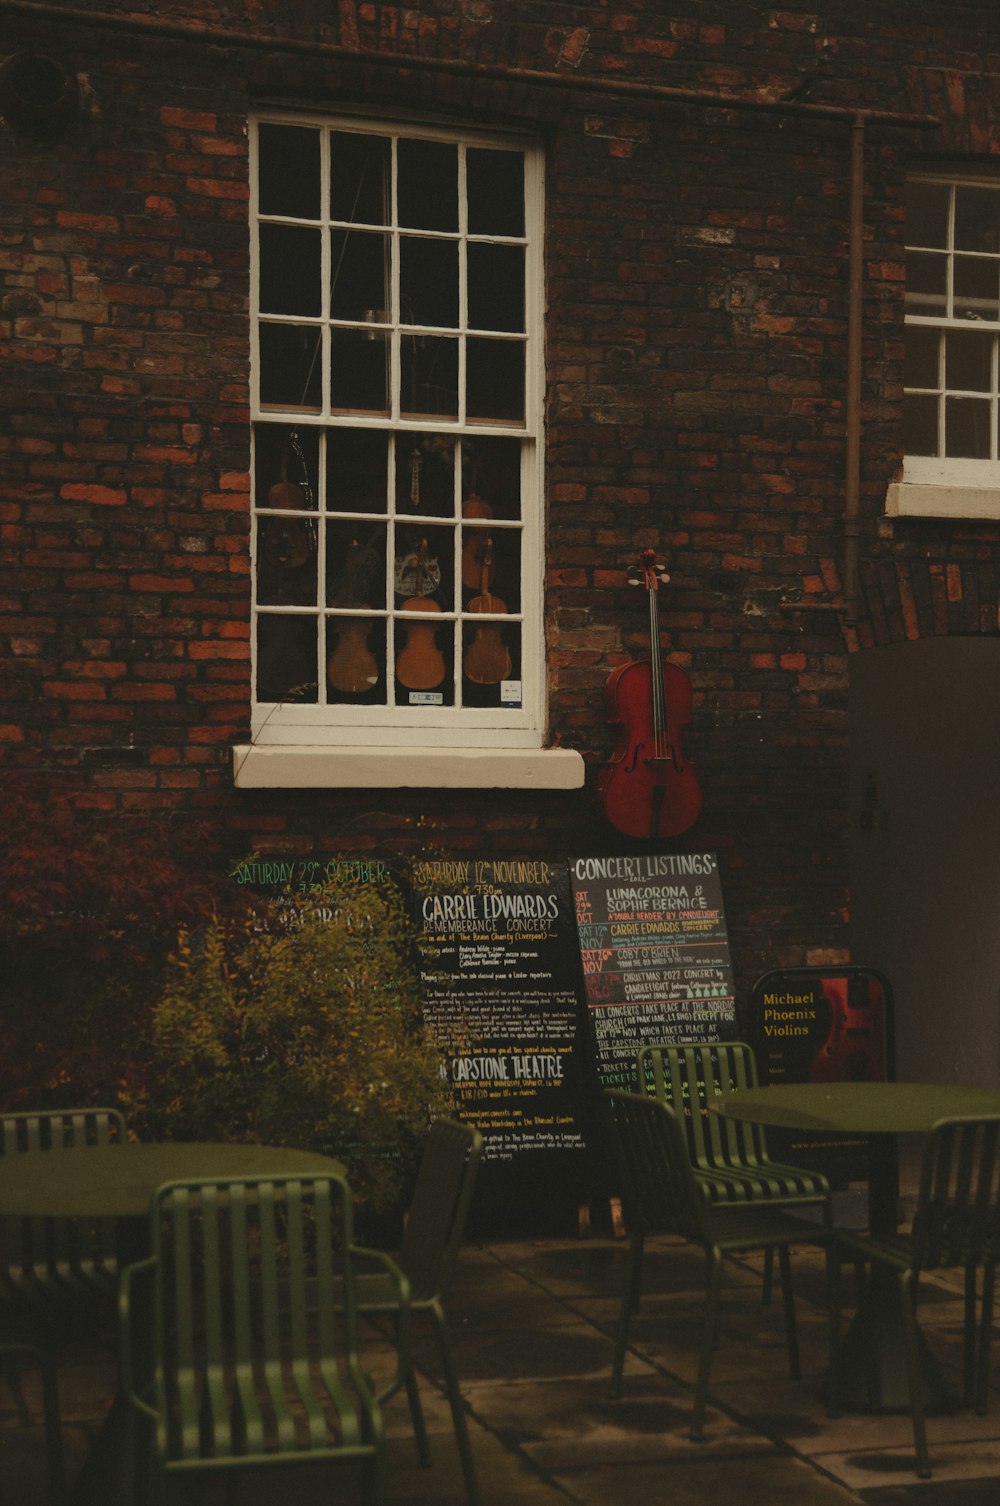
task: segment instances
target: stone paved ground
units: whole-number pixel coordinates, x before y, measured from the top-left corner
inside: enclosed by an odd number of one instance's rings
[[[804,1378],[788,1380],[780,1306],[762,1307],[759,1258],[728,1264],[706,1440],[694,1445],[686,1436],[699,1333],[701,1264],[690,1249],[666,1238],[650,1241],[644,1301],[634,1323],[622,1399],[612,1402],[607,1392],[613,1333],[625,1263],[625,1246],[610,1239],[545,1238],[468,1244],[449,1308],[482,1488],[482,1506],[613,1506],[639,1499],[676,1506],[850,1506],[995,1506],[1000,1499],[1000,1396],[986,1418],[959,1409],[931,1416],[928,1423],[934,1478],[918,1483],[913,1468],[909,1414],[827,1416],[821,1393],[825,1356],[822,1259],[805,1246],[794,1255]],[[421,1334],[418,1349],[434,1454],[432,1469],[418,1468],[402,1395],[387,1408],[390,1440],[388,1506],[463,1506],[462,1480],[432,1347]],[[111,1352],[70,1346],[60,1375],[69,1469],[74,1478],[110,1401],[114,1376]],[[44,1458],[40,1427],[20,1425],[8,1389],[0,1379],[0,1501],[5,1506],[42,1506],[44,1502]],[[355,1481],[340,1473],[326,1479],[287,1469],[245,1482],[237,1497],[241,1506],[327,1506],[359,1499]],[[953,1382],[958,1378],[962,1318],[960,1280],[951,1276],[927,1281],[920,1314],[931,1348]],[[377,1336],[370,1346],[375,1370],[386,1362],[388,1349]],[[33,1376],[25,1376],[25,1392],[36,1416],[38,1408]]]

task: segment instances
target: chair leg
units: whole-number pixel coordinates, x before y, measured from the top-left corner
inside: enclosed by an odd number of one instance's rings
[[[443,1312],[435,1301],[429,1309],[432,1317],[459,1453],[463,1476],[465,1483],[468,1506],[479,1506],[479,1490],[471,1444],[469,1437],[464,1404],[453,1359]]]
[[[791,1272],[790,1254],[787,1245],[782,1245],[778,1251],[786,1334],[791,1378],[797,1380],[801,1378],[801,1373]]]
[[[64,1458],[62,1441],[61,1418],[56,1370],[52,1357],[45,1349],[27,1343],[11,1346],[9,1353],[29,1357],[37,1364],[41,1380],[44,1428],[47,1460],[49,1506],[62,1506],[66,1495]],[[0,1361],[13,1394],[21,1425],[30,1425],[32,1419],[25,1403],[18,1373],[13,1360]]]
[[[963,1404],[967,1407],[973,1406],[977,1399],[976,1388],[976,1267],[973,1261],[965,1267],[964,1278],[963,1365]]]
[[[55,1365],[51,1357],[43,1352],[39,1354],[43,1394],[43,1404],[49,1480],[49,1499],[52,1506],[62,1506],[66,1495],[64,1458],[63,1452],[60,1409]]]
[[[386,1476],[384,1446],[378,1446],[372,1458],[362,1466],[361,1477],[361,1496],[362,1506],[382,1506],[385,1496],[385,1480]]]
[[[763,1305],[769,1305],[771,1300],[773,1287],[773,1265],[774,1251],[773,1246],[767,1246],[764,1251],[763,1275],[761,1299]]]
[[[928,1454],[915,1313],[915,1286],[909,1270],[899,1273],[899,1296],[910,1397],[916,1460],[916,1472],[919,1478],[930,1478],[931,1472]]]
[[[14,1400],[20,1424],[25,1427],[30,1426],[32,1422],[31,1414],[25,1401],[19,1375],[14,1361],[5,1359],[3,1363],[3,1372]]]
[[[432,1462],[424,1413],[418,1385],[412,1366],[407,1372],[405,1378],[405,1386],[420,1466],[425,1468],[429,1467]]]
[[[995,1267],[991,1265],[984,1266],[977,1362],[977,1374],[975,1404],[978,1413],[985,1415],[988,1407],[990,1361],[995,1279]]]
[[[840,1335],[840,1321],[842,1304],[841,1258],[835,1239],[831,1239],[826,1248],[826,1277],[828,1316],[828,1367],[827,1390],[827,1415],[834,1418],[840,1415],[838,1400],[834,1388],[834,1380],[836,1372],[836,1358]]]
[[[618,1398],[621,1393],[623,1367],[627,1347],[631,1313],[638,1309],[642,1260],[644,1244],[644,1230],[637,1221],[632,1230],[624,1290],[613,1357],[609,1393],[612,1398]]]
[[[715,1334],[717,1325],[722,1273],[722,1258],[719,1250],[714,1248],[707,1252],[706,1310],[695,1392],[694,1411],[689,1435],[692,1440],[699,1441],[703,1438],[706,1404]]]

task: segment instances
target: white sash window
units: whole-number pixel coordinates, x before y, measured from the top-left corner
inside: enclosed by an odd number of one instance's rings
[[[890,488],[890,511],[933,515],[1000,516],[1000,431],[998,427],[998,396],[1000,392],[1000,179],[928,173],[912,176],[907,190],[904,404],[904,483]]]
[[[253,420],[253,746],[343,745],[540,748],[544,705],[541,614],[542,168],[540,152],[521,137],[462,133],[410,123],[263,113],[252,122]]]

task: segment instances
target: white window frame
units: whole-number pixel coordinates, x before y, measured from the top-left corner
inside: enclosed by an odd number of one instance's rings
[[[371,426],[400,433],[433,431],[468,437],[496,436],[521,440],[521,506],[514,528],[520,533],[520,611],[509,616],[521,633],[521,704],[479,707],[262,703],[256,702],[256,629],[251,630],[252,715],[250,743],[234,749],[234,775],[238,786],[337,785],[504,785],[570,788],[583,783],[583,759],[569,751],[543,749],[546,708],[543,594],[544,247],[544,161],[538,141],[513,132],[475,130],[404,119],[266,109],[250,119],[252,331],[251,424],[266,421],[325,428]],[[288,317],[289,324],[315,323],[321,333],[324,371],[322,412],[284,411],[261,402],[258,333],[259,248],[258,244],[257,131],[261,123],[309,127],[320,130],[322,184],[328,182],[330,131],[354,131],[521,152],[525,166],[525,422],[464,423],[443,418],[360,418],[330,409],[328,344],[331,329],[340,324],[328,308],[329,277],[324,277],[324,306],[320,318]],[[331,226],[329,196],[324,190],[321,211],[325,258]],[[401,321],[390,322],[390,360],[399,363]],[[318,549],[319,607],[301,611],[324,614],[323,548]],[[390,485],[385,522],[390,529],[394,521],[393,489]],[[441,614],[445,630],[456,620],[456,610]],[[253,576],[256,583],[256,525],[253,530]],[[319,474],[320,507],[325,494],[325,477]],[[319,700],[326,695],[320,674]],[[253,622],[258,610],[254,594]]]
[[[945,314],[923,314],[905,311],[906,326],[993,332],[996,337],[993,358],[992,409],[991,424],[995,459],[961,457],[904,455],[902,479],[888,486],[885,509],[890,516],[915,516],[973,518],[1000,518],[1000,396],[998,390],[1000,351],[1000,320],[964,319],[954,314],[953,294],[955,190],[961,187],[988,188],[1000,194],[1000,179],[995,175],[967,173],[944,168],[911,173],[909,181],[940,184],[950,188],[948,248],[918,246],[907,237],[906,251],[944,251],[948,258],[947,303]],[[905,388],[905,392],[935,392],[942,409],[945,394],[954,390],[946,388],[943,368],[937,389]],[[995,254],[998,270],[1000,277],[1000,253]],[[991,258],[995,253],[978,253]]]

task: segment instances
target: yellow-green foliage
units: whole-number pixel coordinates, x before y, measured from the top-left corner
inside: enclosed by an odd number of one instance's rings
[[[369,885],[337,879],[293,899],[268,903],[241,924],[214,920],[199,932],[182,931],[169,963],[165,988],[153,1011],[149,1074],[127,1094],[126,1108],[140,1134],[173,1139],[222,1139],[298,1146],[328,1151],[347,1162],[356,1195],[374,1208],[387,1206],[397,1191],[415,1145],[433,1116],[452,1108],[439,1056],[420,1018],[418,983],[407,916],[397,898]]]

